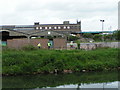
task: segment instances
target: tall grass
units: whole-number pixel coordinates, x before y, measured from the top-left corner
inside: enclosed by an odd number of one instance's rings
[[[118,63],[118,49],[112,48],[106,48],[108,49],[101,48],[103,49],[98,49],[90,51],[78,50],[37,50],[39,49],[34,50],[34,49],[30,51],[31,50],[7,50],[3,51],[2,56],[2,66],[3,74],[26,74],[39,73],[52,72],[56,69],[60,72],[62,72],[64,70],[71,70],[77,72],[75,71],[80,71],[84,70],[89,71],[97,71],[110,70],[119,66]]]

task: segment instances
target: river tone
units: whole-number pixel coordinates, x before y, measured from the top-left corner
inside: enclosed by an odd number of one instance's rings
[[[115,85],[119,82],[118,77],[118,72],[116,71],[113,71],[109,72],[91,72],[79,73],[63,74],[46,74],[32,75],[16,76],[3,76],[2,79],[2,84],[3,90],[7,88],[12,89],[12,90],[17,88],[17,90],[19,89],[23,90],[24,89],[35,90],[39,90],[39,89],[41,90],[47,88],[73,88],[78,90],[80,90],[76,88],[87,88],[95,86],[95,88],[101,88],[103,85],[103,88],[106,84],[107,86],[107,88],[117,88],[118,85]],[[112,84],[110,85],[107,84]]]

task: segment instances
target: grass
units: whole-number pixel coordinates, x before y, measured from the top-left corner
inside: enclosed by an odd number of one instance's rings
[[[118,61],[118,49],[114,48],[100,48],[102,49],[90,50],[92,51],[78,50],[40,50],[36,49],[30,50],[31,49],[19,50],[4,50],[2,54],[2,72],[4,75],[9,74],[25,74],[42,73],[46,73],[53,72],[56,68],[59,72],[63,72],[63,70],[71,70],[75,72],[84,70],[89,71],[98,71],[109,70],[120,67],[119,66]]]

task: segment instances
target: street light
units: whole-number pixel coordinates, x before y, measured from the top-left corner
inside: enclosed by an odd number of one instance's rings
[[[104,34],[103,33],[104,27],[103,22],[104,24],[105,20],[100,20],[101,23],[102,21],[102,33],[103,34],[102,37],[103,35],[102,40],[104,43]]]

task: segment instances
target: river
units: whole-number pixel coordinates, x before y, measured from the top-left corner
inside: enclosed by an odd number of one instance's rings
[[[31,90],[48,90],[48,89],[50,90],[61,89],[61,88],[73,90],[82,90],[86,88],[86,89],[95,88],[103,90],[106,90],[108,88],[109,90],[111,89],[118,90],[118,82],[119,84],[118,76],[118,72],[116,71],[112,71],[110,72],[89,72],[81,73],[77,72],[79,73],[63,74],[44,74],[32,75],[16,76],[3,76],[2,79],[2,86],[3,90],[8,88],[14,90],[12,89],[17,90],[22,90],[26,89]]]

